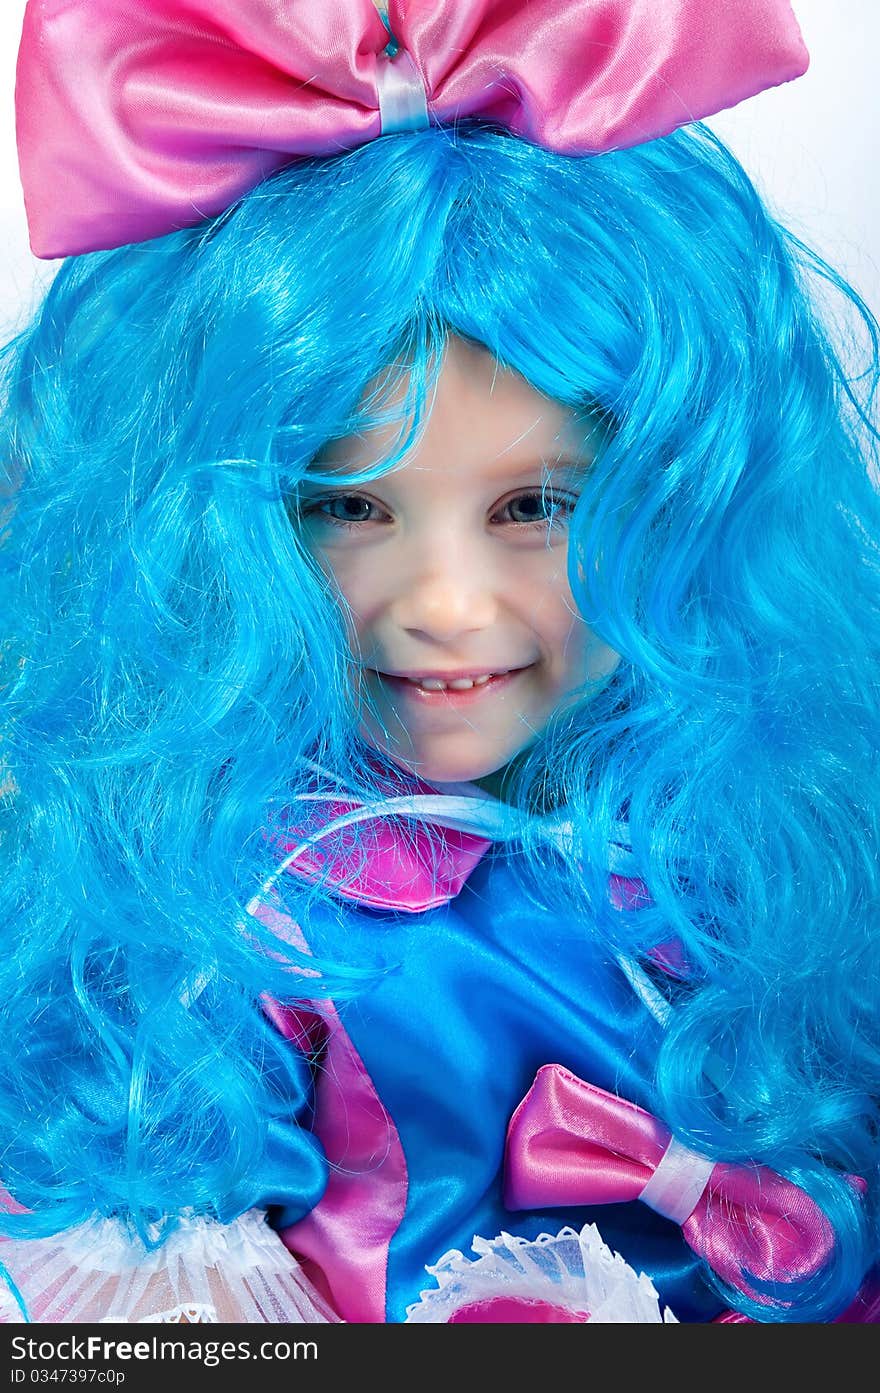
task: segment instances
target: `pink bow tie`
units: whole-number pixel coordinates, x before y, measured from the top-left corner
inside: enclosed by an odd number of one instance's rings
[[[215,215],[283,164],[298,157],[339,152],[369,141],[392,128],[478,117],[561,153],[592,153],[638,144],[804,73],[809,60],[788,0],[467,0],[389,0],[389,24],[401,52],[387,57],[388,33],[370,0],[28,0],[18,62],[16,101],[20,164],[33,251],[48,258],[146,240]]]
[[[688,1245],[729,1284],[761,1300],[746,1279],[789,1283],[818,1271],[831,1253],[834,1237],[829,1223],[806,1193],[765,1166],[716,1163],[677,1143],[662,1123],[642,1109],[576,1077],[558,1065],[547,1065],[539,1071],[532,1087],[512,1117],[508,1132],[505,1172],[505,1205],[512,1210],[618,1203],[640,1199],[680,1225]]]

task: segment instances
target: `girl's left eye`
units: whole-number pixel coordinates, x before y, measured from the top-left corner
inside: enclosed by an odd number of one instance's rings
[[[551,493],[548,489],[523,492],[504,502],[498,512],[508,514],[501,520],[524,526],[534,525],[544,527],[549,523],[556,522],[568,517],[575,507],[576,499],[567,495]]]

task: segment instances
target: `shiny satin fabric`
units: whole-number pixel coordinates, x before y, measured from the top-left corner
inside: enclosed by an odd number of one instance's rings
[[[329,1303],[351,1323],[383,1323],[385,1318],[388,1246],[404,1215],[407,1198],[407,1168],[397,1131],[331,1002],[301,1008],[265,999],[264,1012],[300,1055],[303,1067],[314,1067],[314,1098],[307,1117],[302,1110],[290,1120],[312,1133],[323,1149],[325,1186],[311,1206],[301,1204],[298,1189],[299,1177],[294,1157],[287,1173],[288,1197],[262,1198],[262,1205],[275,1206],[274,1221],[282,1236]],[[255,916],[286,941],[300,940],[299,928],[276,906],[264,902],[254,908]]]
[[[344,1319],[359,1322],[399,1321],[428,1281],[424,1268],[452,1246],[466,1252],[473,1237],[507,1232],[527,1239],[592,1222],[634,1268],[647,1272],[680,1321],[743,1320],[722,1308],[699,1258],[736,1285],[744,1265],[759,1280],[791,1280],[822,1263],[832,1235],[809,1197],[765,1167],[716,1164],[687,1151],[670,1160],[668,1128],[649,1112],[654,1063],[666,1017],[630,971],[594,940],[588,918],[566,905],[553,908],[526,897],[518,877],[518,822],[509,808],[462,784],[451,797],[419,784],[365,807],[338,793],[311,794],[283,823],[296,832],[267,834],[283,858],[250,910],[283,940],[361,968],[382,969],[376,985],[345,1006],[295,1007],[265,1001],[266,1012],[303,1060],[315,1062],[315,1095],[310,1105],[294,1088],[286,1179],[282,1148],[267,1191],[252,1202],[269,1205],[284,1240]],[[344,867],[332,864],[346,844],[305,835],[348,826],[351,818],[375,824],[370,863],[345,885]],[[319,904],[303,929],[283,912],[285,879],[325,875],[339,897]],[[645,1207],[653,1182],[683,1166],[674,1221]],[[649,897],[642,880],[611,872],[610,901],[635,907]],[[877,1320],[877,1284],[869,1281],[841,1322]],[[679,954],[657,955],[669,993],[689,974]],[[427,868],[442,872],[442,893],[424,894]],[[693,1206],[683,1201],[689,1170],[700,1170]],[[309,1134],[315,1147],[303,1172],[301,1150]],[[609,864],[622,865],[617,841],[609,844]],[[547,826],[548,846],[556,846],[556,823]],[[437,843],[438,829],[458,835]],[[554,1055],[567,1065],[546,1065]]]
[[[552,1065],[544,1067],[510,1122],[506,1162],[505,1201],[511,1209],[528,1209],[542,1204],[617,1203],[646,1198],[645,1190],[663,1163],[670,1138],[669,1129],[648,1112]],[[725,1281],[761,1300],[748,1277],[764,1282],[790,1283],[818,1272],[831,1254],[835,1235],[819,1209],[802,1190],[765,1166],[718,1163],[712,1168],[701,1167],[698,1189],[679,1220],[685,1240]],[[680,1165],[681,1189],[688,1187],[687,1165]]]
[[[270,834],[273,845],[299,878],[331,887],[340,897],[377,908],[403,908],[412,913],[445,904],[459,892],[471,871],[492,844],[487,838],[446,824],[440,834],[423,823],[405,837],[401,835],[399,818],[370,816],[370,810],[343,797],[323,799],[317,806],[317,820],[311,826],[304,814],[295,827]],[[331,827],[339,830],[331,842],[325,834]],[[349,842],[338,839],[349,828]],[[414,790],[428,788],[414,780]],[[433,802],[450,802],[434,797]]]
[[[441,1247],[467,1249],[471,1238],[507,1231],[524,1238],[592,1221],[635,1268],[647,1271],[681,1320],[734,1319],[728,1311],[711,1314],[713,1296],[702,1265],[688,1258],[681,1239],[725,1280],[752,1292],[742,1273],[761,1281],[794,1281],[822,1266],[834,1236],[810,1197],[764,1166],[712,1163],[674,1144],[666,1127],[644,1107],[664,1019],[619,963],[593,942],[588,923],[570,912],[525,902],[516,875],[517,825],[503,805],[485,807],[487,800],[430,794],[420,784],[406,804],[456,830],[438,858],[436,826],[400,824],[400,789],[369,809],[335,796],[319,801],[318,831],[364,818],[374,824],[373,853],[349,884],[332,858],[345,844],[303,841],[310,820],[292,819],[296,833],[270,838],[284,855],[279,873],[326,877],[341,899],[322,906],[304,934],[292,922],[275,924],[278,934],[358,965],[385,968],[380,985],[340,1012],[330,1006],[314,1017],[298,1008],[273,1008],[274,1023],[301,1049],[320,1052],[314,1130],[326,1149],[330,1176],[326,1194],[307,1215],[282,1210],[277,1220],[283,1237],[347,1320],[401,1320]],[[612,903],[636,906],[648,897],[643,881],[611,873],[608,886]],[[679,1173],[670,1213],[649,1193],[663,1171]],[[582,1060],[596,1085],[542,1059],[555,1053]],[[659,961],[672,992],[687,968],[675,953],[668,967]],[[871,1320],[873,1307],[862,1298],[841,1320]],[[537,1076],[520,1102],[512,1080],[528,1080],[529,1061],[538,1061]],[[473,834],[505,810],[492,842]],[[431,895],[424,894],[427,868],[443,872]],[[498,1137],[508,1124],[506,1157],[498,1156]]]
[[[16,110],[20,168],[33,252],[46,259],[145,240],[209,218],[291,159],[348,150],[382,134],[380,88],[388,34],[371,0],[92,0],[28,0],[18,60]],[[406,0],[389,0],[389,27],[422,78],[430,122],[446,125],[471,117],[502,124],[514,134],[565,154],[597,153],[647,141],[804,73],[809,59],[788,0]]]
[[[346,1319],[399,1322],[430,1281],[424,1269],[453,1247],[467,1253],[475,1236],[491,1238],[503,1231],[529,1238],[595,1222],[605,1242],[637,1269],[646,1271],[679,1321],[711,1321],[725,1308],[705,1279],[705,1266],[682,1238],[680,1227],[638,1203],[599,1204],[540,1202],[516,1212],[503,1199],[506,1126],[542,1064],[555,1057],[601,1086],[650,1107],[653,1069],[662,1028],[635,993],[618,964],[592,938],[589,924],[572,911],[552,910],[526,900],[515,871],[516,848],[495,846],[481,858],[452,902],[421,912],[397,912],[342,902],[317,908],[303,930],[312,952],[383,970],[376,985],[337,1011],[349,1050],[346,1068],[355,1060],[368,1077],[371,1098],[378,1099],[388,1121],[373,1135],[371,1156],[356,1175],[344,1164],[345,1204],[332,1195],[330,1221],[322,1230],[321,1209],[292,1223],[282,1214],[277,1223],[290,1250],[309,1259],[309,1275],[323,1274],[323,1286]],[[370,1253],[370,1292],[376,1292],[376,1223],[388,1228],[384,1305],[365,1308],[352,1275]],[[333,1064],[318,1071],[338,1134],[345,1135],[347,1105]],[[358,1099],[348,1117],[363,1144],[364,1104]],[[393,1224],[388,1222],[400,1199],[393,1185],[405,1177],[405,1202]]]

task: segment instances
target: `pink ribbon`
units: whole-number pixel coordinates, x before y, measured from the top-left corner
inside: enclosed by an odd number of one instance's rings
[[[505,1170],[505,1205],[513,1210],[620,1203],[641,1199],[679,1224],[689,1246],[729,1284],[762,1300],[745,1279],[789,1283],[818,1271],[831,1253],[835,1238],[829,1222],[805,1192],[764,1165],[715,1163],[675,1141],[665,1125],[642,1108],[581,1080],[558,1065],[545,1065],[509,1122]]]
[[[337,153],[374,139],[389,128],[474,117],[502,124],[518,136],[563,153],[595,153],[647,141],[804,73],[809,59],[788,0],[389,0],[389,26],[405,57],[388,58],[388,33],[370,0],[28,0],[18,61],[16,103],[20,166],[33,251],[48,258],[145,240],[213,216],[283,164],[299,157]]]

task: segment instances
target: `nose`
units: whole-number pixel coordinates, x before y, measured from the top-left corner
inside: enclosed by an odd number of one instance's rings
[[[395,624],[413,636],[448,643],[464,634],[489,628],[497,621],[498,609],[491,572],[485,558],[475,554],[465,555],[459,547],[442,557],[422,555],[421,564],[414,566],[407,583],[401,590],[391,607],[391,616]]]

